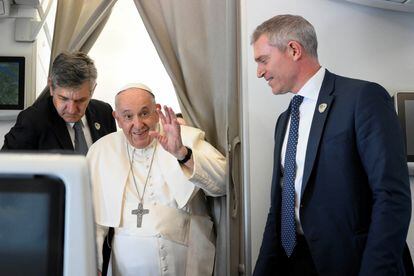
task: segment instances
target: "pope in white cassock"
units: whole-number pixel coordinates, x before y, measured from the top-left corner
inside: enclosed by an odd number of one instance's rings
[[[199,129],[179,125],[172,109],[164,106],[164,114],[148,86],[141,84],[132,84],[127,86],[116,95],[114,117],[122,130],[108,135],[97,141],[89,150],[87,157],[90,166],[97,233],[98,271],[102,266],[102,245],[109,228],[114,227],[110,268],[108,274],[125,276],[132,275],[192,275],[212,275],[215,255],[213,224],[208,214],[205,195],[214,196],[221,196],[225,194],[225,158],[217,150],[204,140],[204,133]]]

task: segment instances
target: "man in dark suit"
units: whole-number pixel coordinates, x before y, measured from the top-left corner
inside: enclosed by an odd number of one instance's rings
[[[278,119],[275,130],[274,164],[271,195],[271,204],[259,255],[253,275],[319,275],[326,276],[379,275],[407,275],[412,267],[411,259],[404,267],[403,256],[411,212],[411,199],[403,136],[389,95],[383,87],[374,83],[342,77],[331,73],[319,65],[317,54],[317,41],[314,27],[301,16],[279,15],[266,21],[257,27],[252,37],[258,77],[263,77],[272,89],[273,94],[283,94],[289,92],[295,95],[289,107]]]
[[[38,100],[34,105],[19,113],[15,126],[5,136],[3,149],[12,150],[67,150],[71,151],[75,150],[76,133],[73,128],[76,122],[80,124],[88,147],[94,142],[106,134],[116,131],[116,125],[112,113],[112,109],[110,105],[101,101],[91,99],[96,85],[97,71],[93,61],[84,53],[78,52],[76,53],[63,53],[57,56],[53,63],[51,74],[48,81],[50,95]]]
[[[114,118],[112,114],[112,107],[107,103],[97,100],[91,99],[96,85],[97,71],[93,61],[86,54],[79,52],[73,53],[62,53],[57,56],[53,63],[48,83],[50,95],[37,100],[32,106],[19,113],[15,124],[5,136],[2,150],[29,150],[52,151],[74,151],[80,154],[85,154],[92,143],[104,136],[117,130]],[[105,275],[110,252],[105,242],[103,252],[105,265],[103,270]],[[108,239],[112,240],[112,230],[108,235]],[[78,124],[80,130],[75,129]]]

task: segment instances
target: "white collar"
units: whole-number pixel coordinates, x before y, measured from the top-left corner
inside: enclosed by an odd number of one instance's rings
[[[157,139],[154,138],[149,145],[144,148],[136,148],[132,145],[131,144],[125,136],[125,140],[127,144],[128,151],[130,155],[131,156],[135,155],[134,156],[139,158],[142,157],[147,157],[151,155],[152,155],[154,149],[157,142]]]
[[[87,126],[87,120],[85,115],[83,116],[82,116],[81,120],[80,120],[82,124],[82,128],[83,127]],[[69,125],[72,129],[75,123],[65,123],[68,125]]]
[[[298,92],[297,95],[301,95],[305,98],[315,101],[317,101],[319,94],[319,92],[321,88],[325,74],[326,70],[322,67],[319,68],[319,69],[305,84]]]

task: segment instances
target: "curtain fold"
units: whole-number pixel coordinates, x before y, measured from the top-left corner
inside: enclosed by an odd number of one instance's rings
[[[53,61],[56,56],[63,51],[79,51],[88,52],[96,40],[107,21],[110,15],[112,7],[118,1],[114,0],[58,0],[55,24],[52,48],[51,61]]]
[[[117,1],[118,0],[58,0],[51,54],[49,70],[50,72],[53,61],[58,54],[64,51],[80,51],[88,53],[101,32],[106,23],[109,18],[112,8]],[[40,99],[48,96],[50,88],[46,87],[39,96],[35,103]]]
[[[207,140],[226,155],[228,162],[227,173],[227,197],[209,198],[217,233],[215,275],[236,275],[243,271],[243,237],[243,228],[241,224],[242,208],[233,208],[240,205],[240,169],[240,148],[237,144],[239,133],[239,112],[237,52],[237,0],[212,0],[208,1],[180,0],[173,1],[157,0],[134,0],[142,19],[160,57],[173,83],[184,118],[193,125],[205,131]]]

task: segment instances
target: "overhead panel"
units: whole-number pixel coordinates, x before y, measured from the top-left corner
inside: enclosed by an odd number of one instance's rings
[[[372,7],[384,9],[397,11],[414,13],[414,0],[346,0],[346,1]]]

